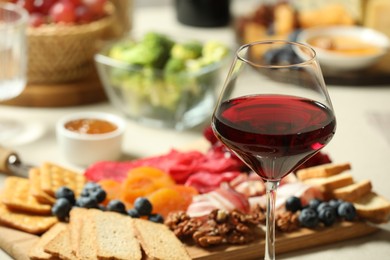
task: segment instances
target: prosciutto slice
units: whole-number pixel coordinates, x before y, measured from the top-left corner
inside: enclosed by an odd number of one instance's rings
[[[187,214],[192,217],[198,217],[208,215],[212,210],[216,209],[220,209],[230,211],[237,209],[243,212],[248,212],[250,208],[249,202],[246,196],[238,192],[231,188],[229,184],[223,183],[219,188],[207,193],[202,194],[194,197],[192,202],[189,206],[187,210]]]
[[[318,187],[302,183],[303,182],[289,182],[291,183],[286,183],[282,185],[278,188],[277,193],[275,205],[276,210],[283,210],[285,204],[287,199],[292,196],[295,196],[300,198],[303,206],[307,205],[311,199],[315,198],[319,199],[323,199],[323,194],[318,188]],[[251,197],[249,199],[249,201],[251,208],[255,208],[258,204],[265,209],[266,205],[266,195]]]

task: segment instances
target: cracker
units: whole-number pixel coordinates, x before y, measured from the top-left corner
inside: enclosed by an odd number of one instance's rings
[[[96,259],[96,249],[97,245],[95,228],[91,220],[91,219],[95,211],[100,212],[99,210],[93,209],[76,208],[71,209],[70,216],[69,227],[72,252],[78,259]]]
[[[40,203],[52,205],[55,201],[55,198],[52,196],[43,191],[41,187],[40,172],[39,168],[31,168],[29,172],[30,186],[30,192]]]
[[[71,247],[71,243],[69,235],[69,227],[62,231],[44,246],[44,251],[49,254],[53,256],[54,259],[60,259],[69,260],[76,259],[75,255],[72,252]]]
[[[54,197],[56,190],[62,186],[66,186],[74,191],[76,198],[80,194],[86,181],[84,175],[78,173],[51,163],[44,163],[40,168],[40,182],[42,190],[46,193]]]
[[[3,192],[2,201],[7,207],[13,210],[22,211],[28,213],[43,214],[47,215],[51,213],[51,206],[46,204],[41,204],[30,192],[30,181],[27,179],[19,177],[10,176],[6,178],[5,183],[5,187]]]
[[[51,227],[59,221],[55,216],[46,216],[29,214],[11,211],[4,203],[0,202],[0,223],[13,228],[33,234],[41,234],[48,230]]]
[[[37,260],[52,259],[52,255],[44,251],[44,247],[51,241],[60,233],[66,229],[67,225],[67,224],[60,222],[53,226],[46,232],[40,237],[40,238],[31,248],[28,255],[30,259],[35,260]]]

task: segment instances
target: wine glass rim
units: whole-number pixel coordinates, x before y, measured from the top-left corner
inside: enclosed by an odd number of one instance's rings
[[[311,63],[316,60],[316,55],[317,57],[316,51],[311,47],[309,45],[298,42],[283,40],[266,40],[264,41],[256,41],[249,43],[240,46],[236,52],[236,57],[239,59],[256,67],[263,68],[286,68],[294,66],[300,66]],[[240,54],[241,51],[252,46],[257,45],[276,44],[287,44],[291,45],[294,49],[299,49],[296,47],[301,47],[306,49],[310,51],[312,55],[310,56],[312,57],[303,61],[289,64],[262,64],[254,62],[246,58],[241,55]]]

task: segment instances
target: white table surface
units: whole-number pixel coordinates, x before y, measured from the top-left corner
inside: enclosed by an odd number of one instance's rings
[[[334,162],[350,162],[352,166],[351,172],[356,180],[371,179],[375,191],[390,199],[390,84],[386,86],[366,86],[362,87],[344,86],[329,86],[329,90],[337,116],[337,131],[334,138],[324,151],[329,153]],[[102,111],[120,114],[109,104],[104,102],[96,104],[75,107],[55,108],[30,108],[10,106],[0,106],[0,116],[20,120],[28,130],[27,134],[22,136],[19,143],[12,144],[12,149],[18,152],[24,162],[38,165],[45,161],[51,161],[73,168],[60,154],[55,137],[55,122],[62,115],[78,111]],[[390,259],[390,223],[379,226],[382,230],[372,235],[329,245],[278,256],[278,259],[352,259],[356,260],[365,259]],[[152,30],[166,32],[178,38],[219,39],[236,48],[234,32],[230,28],[210,29],[201,29],[182,25],[177,22],[173,8],[169,5],[156,7],[151,6],[135,7],[133,33],[138,34]],[[201,127],[182,132],[165,129],[156,129],[142,126],[128,120],[123,147],[124,154],[130,158],[143,157],[163,153],[172,148],[184,147],[201,138]],[[251,9],[251,1],[235,1],[232,6],[234,13],[244,12]],[[0,250],[0,260],[6,260],[11,259],[7,254]],[[0,188],[3,184],[4,176],[0,174]]]

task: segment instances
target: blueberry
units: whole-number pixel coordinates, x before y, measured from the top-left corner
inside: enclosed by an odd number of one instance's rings
[[[302,210],[298,218],[300,223],[302,226],[311,228],[316,227],[319,221],[319,219],[317,213],[314,209],[310,208],[306,208]]]
[[[93,182],[89,182],[85,184],[80,195],[80,196],[85,197],[87,197],[91,195],[91,193],[92,193],[102,188],[101,187],[99,184]]]
[[[263,57],[265,64],[271,65],[272,64],[277,64],[278,59],[278,55],[280,51],[280,49],[272,49],[265,52],[265,53]]]
[[[285,65],[292,64],[294,59],[295,59],[295,54],[292,48],[286,47],[283,48],[282,47],[277,55],[277,63],[280,65]]]
[[[343,218],[348,221],[352,221],[356,216],[356,210],[353,204],[349,202],[342,202],[339,206],[337,211],[339,216],[342,218]]]
[[[322,209],[327,208],[332,208],[332,206],[330,206],[329,202],[322,202],[318,205],[317,209],[317,213],[321,211]]]
[[[92,190],[97,188],[101,188],[101,187],[98,183],[92,182],[88,182],[84,185],[83,189],[88,190]]]
[[[89,191],[89,196],[90,196],[96,199],[98,203],[99,203],[103,202],[106,198],[107,194],[106,193],[102,188],[97,188],[99,189],[96,189]]]
[[[134,208],[138,211],[141,216],[146,216],[151,214],[153,207],[151,203],[147,198],[143,197],[138,197],[134,202]]]
[[[313,209],[316,210],[317,210],[318,206],[323,202],[319,199],[316,198],[312,199],[309,201],[308,207]]]
[[[140,216],[139,212],[135,209],[133,207],[131,210],[130,208],[127,212],[128,215],[133,218],[139,218]]]
[[[330,226],[333,225],[336,220],[337,216],[335,208],[331,207],[325,207],[321,209],[320,209],[318,213],[318,217],[321,222],[326,226]]]
[[[112,200],[107,204],[106,208],[108,211],[119,212],[117,213],[127,214],[126,209],[126,208],[123,202],[119,200]]]
[[[61,186],[63,187],[58,188],[55,193],[55,197],[56,199],[63,198],[67,199],[72,205],[75,203],[75,195],[73,191],[69,188],[65,186]]]
[[[71,210],[72,206],[72,204],[65,198],[60,198],[56,200],[56,201],[53,205],[51,210],[53,215],[54,215],[59,219],[62,221],[66,220],[68,218],[70,210]]]
[[[164,221],[163,217],[159,214],[152,214],[148,216],[148,220],[149,220],[156,223],[164,223]]]
[[[329,205],[333,208],[335,209],[336,215],[338,215],[338,209],[339,205],[344,201],[340,200],[333,199],[329,201]]]
[[[295,196],[290,196],[286,201],[286,205],[285,203],[286,210],[293,212],[295,212],[302,209],[301,199]]]
[[[89,197],[79,197],[76,201],[76,206],[84,208],[98,208],[98,203],[96,199],[97,198]]]

